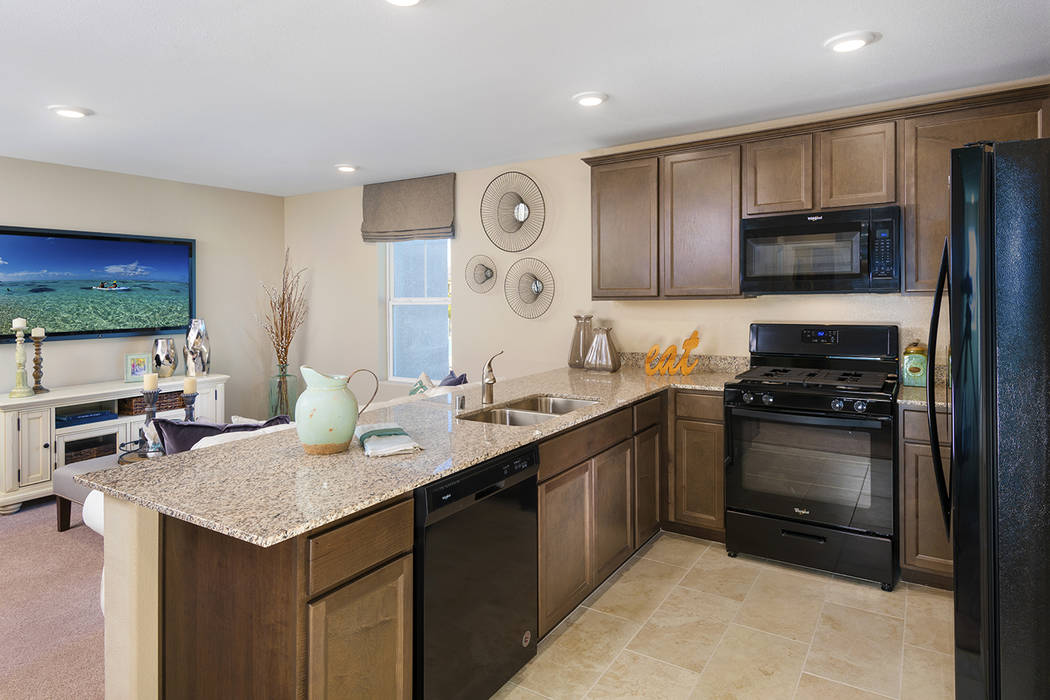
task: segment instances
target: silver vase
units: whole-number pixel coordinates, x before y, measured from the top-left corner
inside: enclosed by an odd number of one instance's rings
[[[186,376],[192,376],[207,375],[210,367],[210,344],[206,327],[203,319],[193,319],[188,329],[186,339],[186,345],[183,350],[184,357],[186,364]]]
[[[621,365],[620,355],[611,337],[611,327],[599,327],[594,329],[594,337],[584,363],[585,369],[608,372],[615,372],[619,370]]]
[[[575,322],[571,343],[568,362],[569,368],[583,368],[586,357],[593,340],[592,314],[579,314],[574,316]]]
[[[171,338],[154,339],[152,350],[153,362],[153,371],[157,373],[160,378],[167,378],[173,375],[178,365],[175,340]]]

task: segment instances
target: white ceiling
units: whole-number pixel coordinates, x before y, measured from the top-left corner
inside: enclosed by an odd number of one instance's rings
[[[0,155],[31,159],[284,195],[505,163],[857,104],[1050,73],[1050,3],[1045,0],[728,0],[718,3],[689,0],[428,0],[411,9],[371,0],[0,0]],[[859,28],[883,32],[884,39],[854,54],[834,54],[821,47],[826,37]],[[64,120],[44,110],[53,103],[85,105],[98,113],[87,120]],[[584,89],[610,93],[609,103],[587,111],[568,99]],[[344,161],[361,166],[357,174],[338,174],[331,165]]]

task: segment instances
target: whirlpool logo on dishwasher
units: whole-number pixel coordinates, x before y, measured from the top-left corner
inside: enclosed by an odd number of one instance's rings
[[[811,514],[809,509],[794,507],[793,509],[796,514],[801,515],[807,515]]]

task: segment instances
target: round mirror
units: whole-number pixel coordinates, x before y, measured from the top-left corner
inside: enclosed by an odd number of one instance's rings
[[[522,201],[515,206],[513,210],[513,216],[518,222],[523,223],[528,219],[529,213],[529,207]]]

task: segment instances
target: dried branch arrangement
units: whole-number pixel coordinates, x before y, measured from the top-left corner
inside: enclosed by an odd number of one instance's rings
[[[306,297],[307,286],[302,277],[307,268],[296,271],[291,270],[290,257],[290,250],[286,248],[281,284],[279,288],[264,284],[263,288],[268,298],[270,308],[263,321],[262,325],[274,348],[278,365],[287,365],[289,348],[296,332],[304,323],[308,310],[308,305]]]

